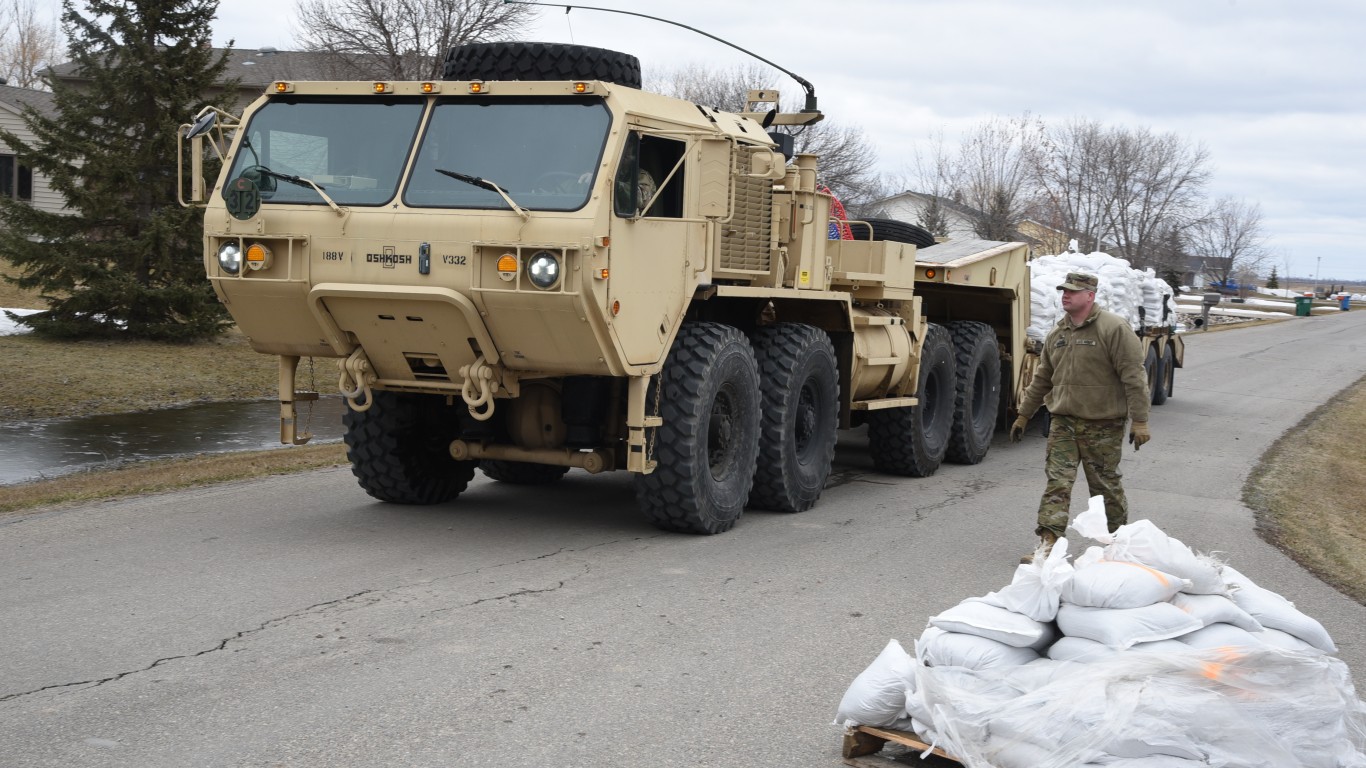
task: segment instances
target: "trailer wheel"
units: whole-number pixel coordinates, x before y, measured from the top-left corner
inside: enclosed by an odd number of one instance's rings
[[[1163,405],[1172,394],[1174,384],[1175,356],[1172,346],[1168,345],[1162,354],[1160,366],[1161,373],[1159,377],[1158,386],[1153,390],[1152,399],[1152,405]]]
[[[385,502],[420,505],[439,504],[453,499],[465,490],[473,475],[477,461],[456,461],[449,453],[449,444],[458,434],[458,415],[440,396],[373,391],[371,408],[362,412],[348,410],[343,417],[347,455],[360,486],[371,496]]]
[[[868,415],[870,453],[875,468],[885,473],[916,477],[927,477],[935,472],[945,456],[952,428],[956,385],[954,355],[949,335],[943,326],[931,324],[923,346],[917,393],[920,402],[914,406],[870,411]]]
[[[947,461],[963,464],[978,464],[988,452],[995,429],[1001,398],[1001,363],[997,337],[992,327],[985,323],[961,321],[947,324],[956,354],[956,383],[952,430],[946,454]]]
[[[1149,344],[1143,365],[1145,370],[1150,396],[1150,402],[1156,401],[1156,397],[1155,393],[1159,384],[1163,379],[1161,368],[1161,359],[1158,355],[1154,346]]]
[[[636,475],[635,484],[639,507],[652,524],[665,530],[701,534],[716,534],[729,530],[740,516],[753,485],[759,441],[760,406],[759,377],[754,354],[746,337],[737,329],[722,324],[702,322],[682,326],[660,375],[653,381],[647,395],[647,404],[658,402],[663,423],[652,435],[657,466],[651,474]]]
[[[479,468],[488,477],[499,482],[518,485],[540,485],[552,483],[562,478],[568,471],[569,467],[515,461],[486,459],[479,462]]]
[[[782,512],[801,512],[816,504],[831,471],[837,435],[839,408],[839,386],[834,348],[824,330],[801,324],[781,324],[760,329],[752,339],[761,377],[762,407],[759,440],[759,457],[748,505],[752,507]]]
[[[571,44],[530,42],[488,42],[466,44],[452,48],[447,52],[443,66],[443,78],[447,80],[599,80],[639,89],[642,85],[639,59],[632,55],[606,49]]]
[[[936,242],[934,235],[925,228],[911,223],[888,219],[865,219],[858,221],[850,221],[849,226],[854,240],[880,240],[913,244],[922,249],[934,246]]]

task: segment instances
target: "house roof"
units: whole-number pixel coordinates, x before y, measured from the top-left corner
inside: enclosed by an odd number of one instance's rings
[[[215,54],[228,53],[228,64],[219,83],[233,79],[239,79],[241,88],[262,88],[277,80],[321,80],[336,79],[335,60],[331,54],[322,52],[285,51],[268,47],[259,49],[213,48]],[[49,71],[52,77],[65,80],[82,80],[75,62],[67,62],[52,67]]]
[[[16,107],[31,106],[40,113],[47,116],[53,116],[55,112],[53,96],[50,92],[4,85],[0,85],[0,104],[18,106]]]

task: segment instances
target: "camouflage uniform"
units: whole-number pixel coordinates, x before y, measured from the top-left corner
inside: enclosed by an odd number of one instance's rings
[[[1078,466],[1083,468],[1090,494],[1103,496],[1109,530],[1113,531],[1127,522],[1127,500],[1121,482],[1120,462],[1126,423],[1126,418],[1093,420],[1069,416],[1052,416],[1047,445],[1046,472],[1047,484],[1039,506],[1037,535],[1049,530],[1059,537],[1063,536],[1069,520],[1070,500]]]
[[[1125,320],[1094,305],[1088,317],[1078,326],[1065,315],[1045,339],[1039,365],[1020,405],[1020,415],[1027,419],[1042,405],[1047,405],[1052,417],[1046,460],[1047,485],[1039,506],[1036,533],[1041,536],[1047,531],[1061,538],[1068,524],[1071,493],[1079,464],[1085,472],[1090,494],[1103,496],[1110,531],[1126,523],[1128,510],[1119,467],[1128,416],[1137,422],[1147,422],[1150,399],[1143,363],[1144,348]],[[1095,290],[1098,282],[1094,276],[1069,272],[1066,288]]]

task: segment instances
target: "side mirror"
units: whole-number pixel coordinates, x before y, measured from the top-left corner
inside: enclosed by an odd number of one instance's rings
[[[214,111],[208,111],[200,116],[185,132],[185,139],[192,140],[197,138],[209,132],[217,124],[217,113]]]

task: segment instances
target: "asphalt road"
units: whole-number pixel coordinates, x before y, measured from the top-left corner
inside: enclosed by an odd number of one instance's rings
[[[841,733],[831,722],[844,689],[891,637],[910,645],[932,614],[1005,585],[1032,538],[1033,515],[1043,484],[1043,439],[1032,433],[1018,446],[999,438],[983,465],[945,467],[931,479],[910,480],[872,474],[861,433],[842,439],[836,475],[816,509],[797,515],[748,513],[732,533],[704,538],[660,533],[636,517],[629,476],[572,474],[548,492],[478,481],[454,505],[408,509],[372,502],[343,470],[324,471],[0,519],[0,766],[585,766],[834,766]],[[1152,416],[1153,442],[1123,463],[1134,518],[1145,517],[1199,550],[1214,551],[1261,584],[1284,594],[1329,628],[1359,682],[1366,673],[1366,608],[1328,588],[1255,536],[1252,515],[1239,501],[1244,481],[1270,443],[1366,371],[1366,311],[1188,337],[1187,367],[1178,373],[1175,396]]]

